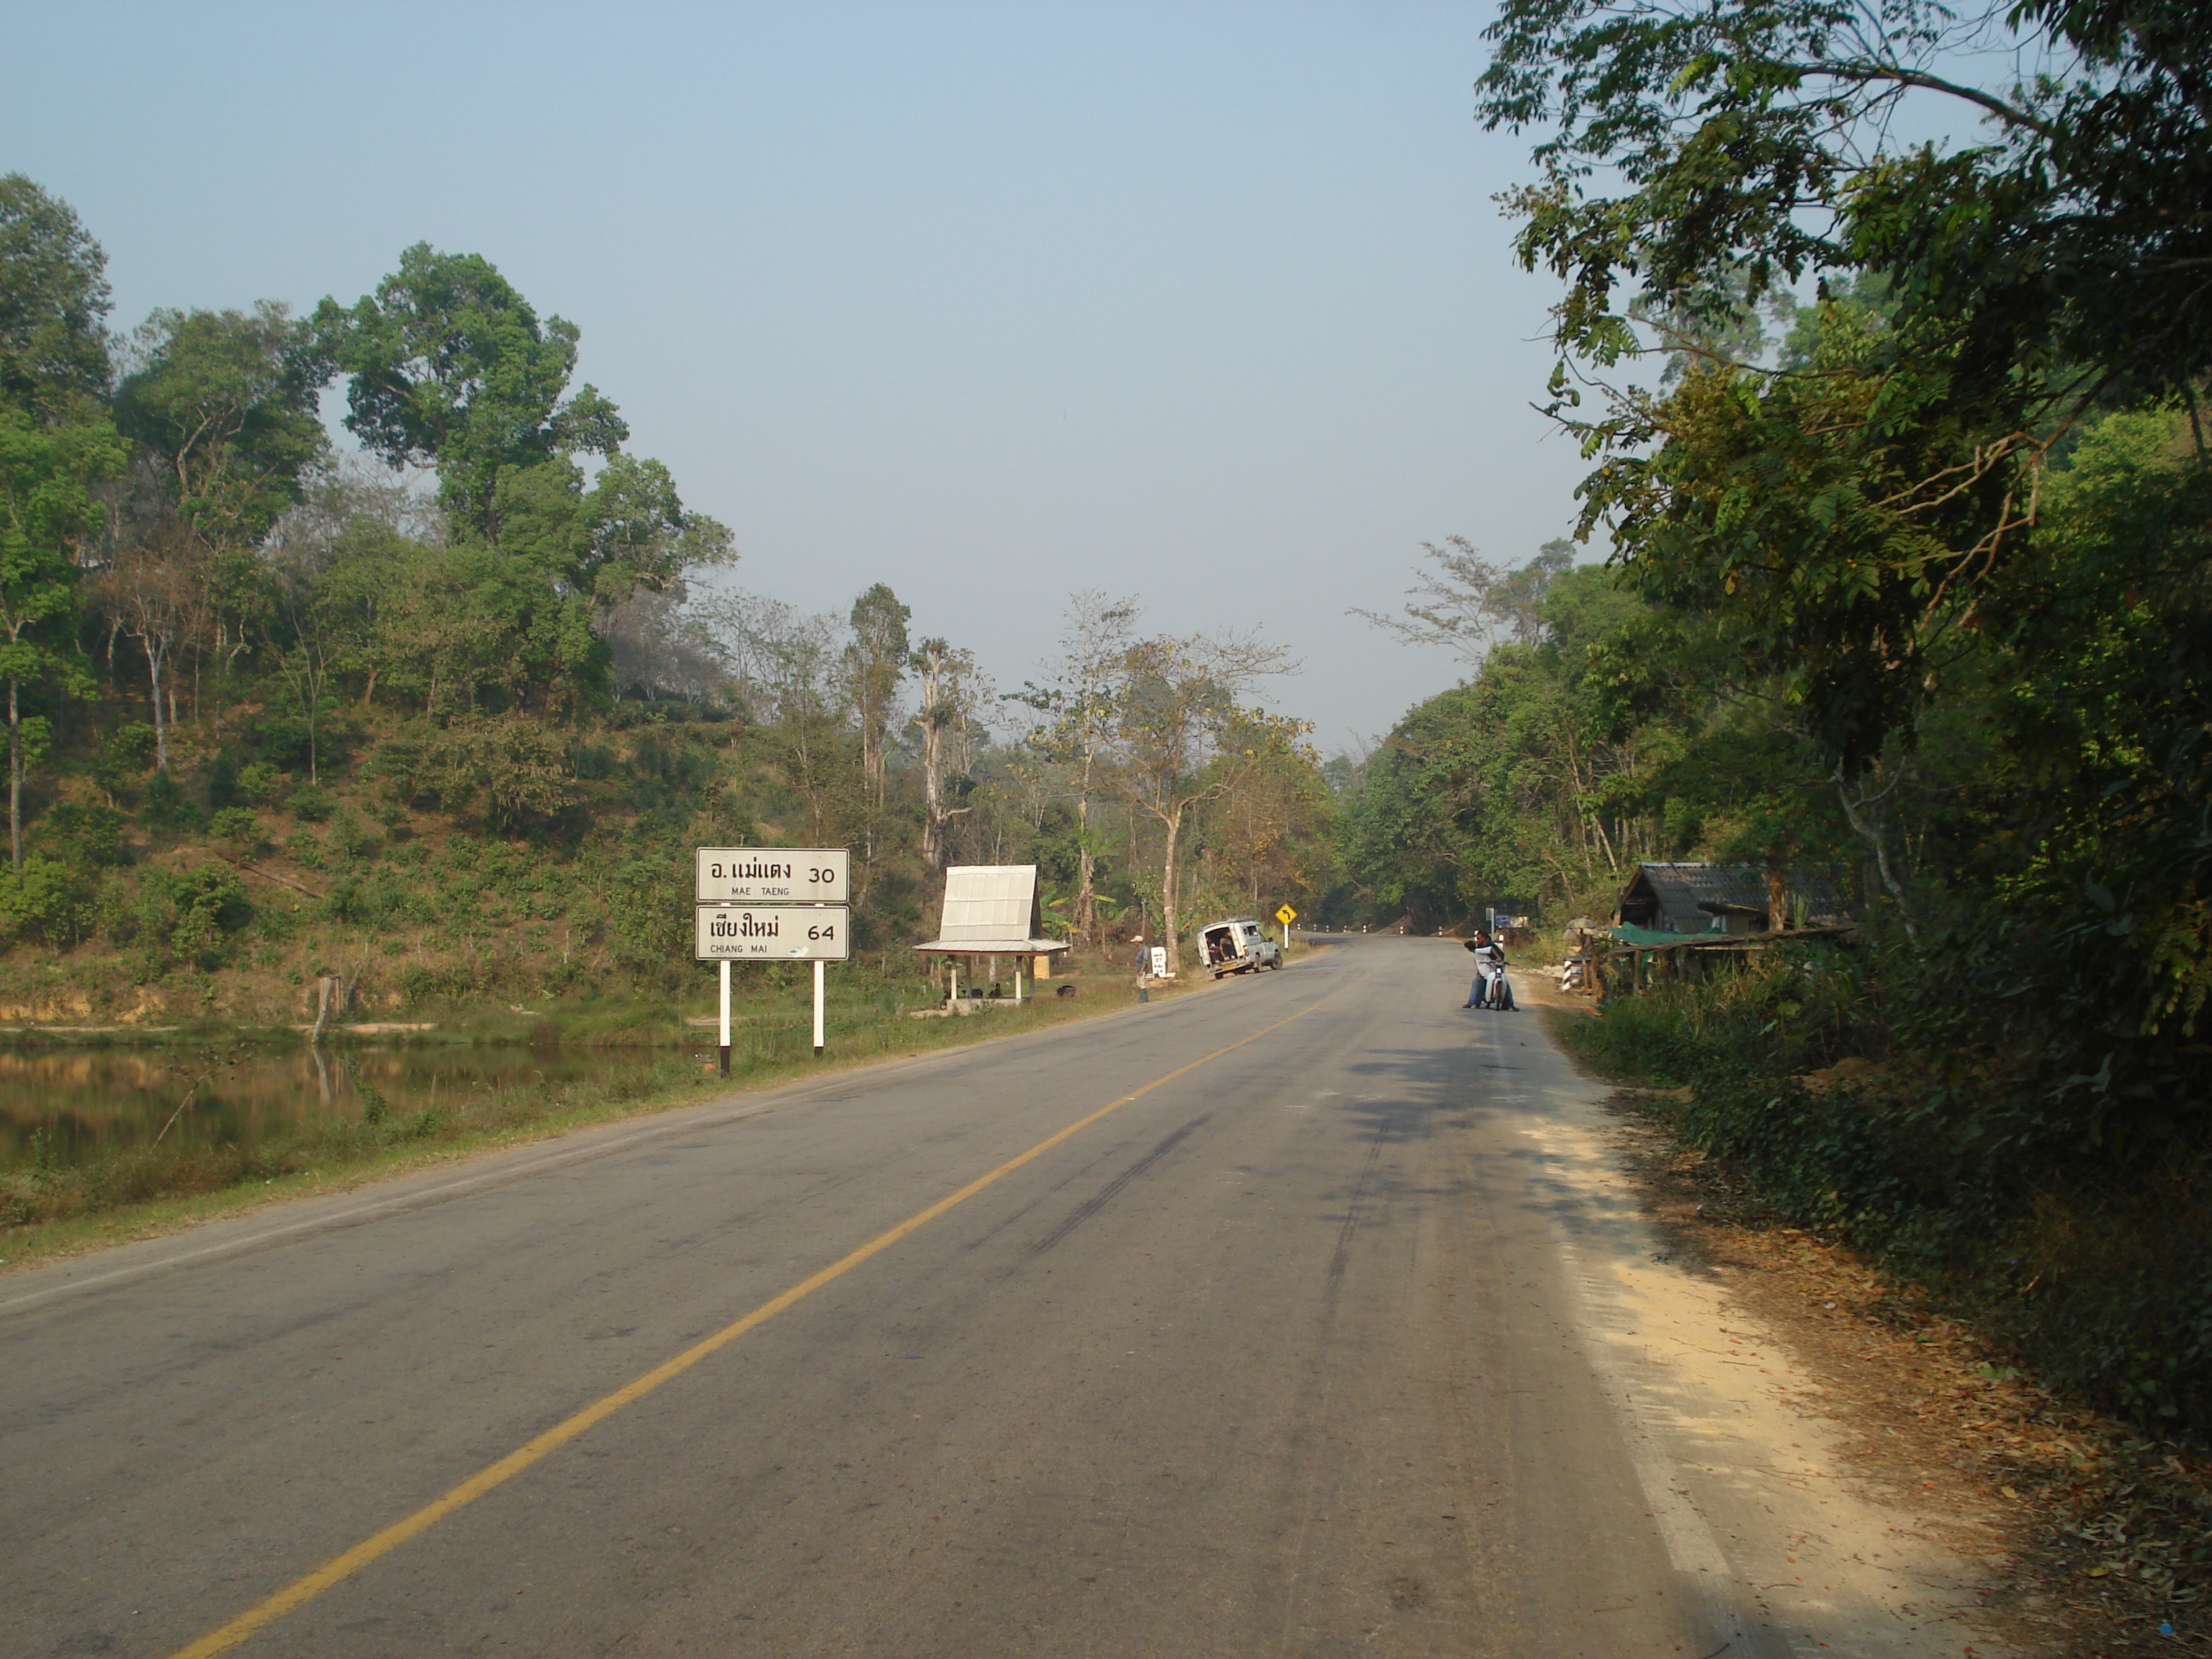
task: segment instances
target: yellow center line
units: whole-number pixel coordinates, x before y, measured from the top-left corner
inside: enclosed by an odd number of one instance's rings
[[[1334,988],[1294,1014],[1164,1074],[1072,1123],[795,1284],[725,1327],[532,1438],[418,1510],[323,1564],[172,1656],[172,1659],[204,1659],[225,1652],[501,1485],[722,1348],[1125,1105],[1304,1016],[1336,993]]]

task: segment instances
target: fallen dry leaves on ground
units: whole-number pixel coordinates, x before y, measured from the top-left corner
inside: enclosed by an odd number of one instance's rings
[[[1992,1626],[2025,1647],[2095,1659],[2212,1651],[2212,1460],[2202,1451],[2157,1440],[2084,1404],[2050,1394],[1917,1287],[1893,1280],[1847,1247],[1782,1223],[1738,1173],[1674,1142],[1653,1109],[1664,1097],[1626,1090],[1613,1097],[1620,1149],[1644,1184],[1647,1209],[1685,1265],[1716,1276],[1733,1299],[1796,1351],[1848,1437],[1846,1454],[1869,1485],[1929,1516],[1941,1541],[1981,1558],[2002,1584],[1985,1597]]]

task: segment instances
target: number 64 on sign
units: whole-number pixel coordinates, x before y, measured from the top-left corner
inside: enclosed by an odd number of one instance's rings
[[[696,959],[702,961],[847,961],[850,959],[849,908],[844,906],[699,906],[696,911]]]

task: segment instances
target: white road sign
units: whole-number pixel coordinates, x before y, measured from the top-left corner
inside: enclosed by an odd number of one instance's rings
[[[696,902],[703,905],[761,903],[848,903],[850,899],[848,848],[700,848],[696,849]]]
[[[842,962],[850,959],[849,909],[843,906],[753,905],[750,906],[701,906],[696,909],[696,959],[702,961],[733,960],[808,960]]]

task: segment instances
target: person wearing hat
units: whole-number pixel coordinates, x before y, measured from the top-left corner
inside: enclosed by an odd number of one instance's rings
[[[1135,939],[1136,952],[1133,963],[1136,975],[1137,1000],[1140,1003],[1147,1003],[1150,975],[1151,953],[1146,944],[1144,935],[1137,935]]]

